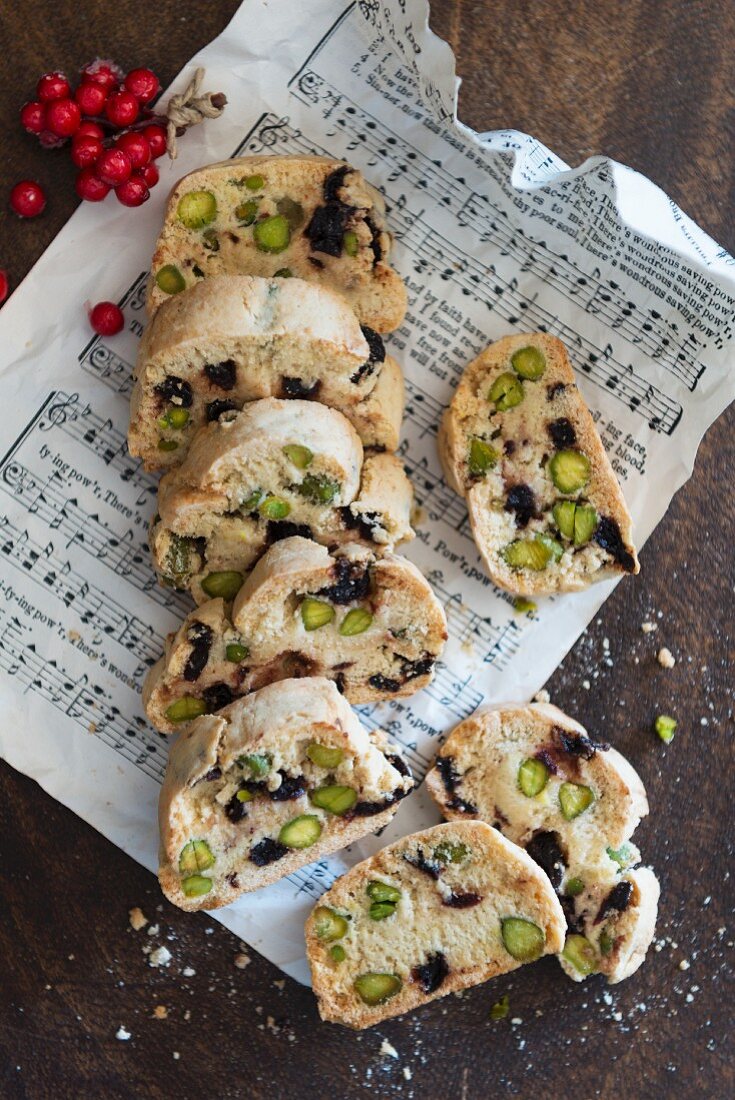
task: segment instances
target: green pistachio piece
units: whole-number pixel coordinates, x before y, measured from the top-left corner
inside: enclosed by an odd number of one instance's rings
[[[246,659],[249,654],[249,650],[247,646],[237,643],[231,643],[226,646],[225,654],[227,661],[234,663],[239,663]]]
[[[578,492],[588,483],[590,475],[590,461],[582,452],[570,449],[564,449],[555,453],[549,461],[547,469],[555,486],[560,492],[568,494]]]
[[[534,758],[528,758],[522,762],[518,770],[518,785],[523,794],[527,797],[536,797],[546,786],[549,776],[549,771],[546,765],[541,760]]]
[[[170,722],[174,723],[190,721],[206,713],[206,704],[204,700],[188,695],[180,697],[167,708],[165,712],[165,716]]]
[[[212,252],[218,252],[220,248],[220,242],[216,230],[212,229],[207,229],[202,236],[202,244],[204,248]]]
[[[543,571],[552,559],[552,550],[537,538],[526,539],[516,540],[507,545],[501,553],[506,563],[513,569],[528,569],[532,571]]]
[[[590,505],[583,506],[578,504],[575,511],[574,526],[574,546],[580,546],[585,545],[592,537],[597,529],[599,518],[595,509]]]
[[[200,229],[214,221],[217,214],[217,207],[215,195],[211,191],[197,190],[184,195],[180,200],[177,207],[177,216],[184,226],[190,229]]]
[[[579,934],[571,934],[566,937],[565,945],[561,956],[574,967],[580,973],[585,976],[597,971],[597,957],[593,945],[583,936]]]
[[[291,233],[288,219],[282,214],[275,214],[255,223],[253,231],[254,241],[258,250],[269,253],[279,253],[285,250],[290,243]]]
[[[495,380],[488,393],[488,400],[494,402],[497,412],[504,412],[520,404],[524,397],[523,385],[520,379],[514,374],[510,372],[504,372]]]
[[[352,230],[346,230],[343,236],[343,249],[346,254],[352,257],[357,256],[359,249],[359,244],[356,232]]]
[[[171,295],[177,294],[185,289],[186,285],[185,279],[179,268],[172,264],[168,264],[160,268],[156,274],[155,279],[157,286],[165,293]]]
[[[177,586],[185,585],[191,575],[191,555],[194,549],[194,544],[192,540],[170,533],[169,542],[165,558],[165,574],[167,579]]]
[[[545,941],[545,934],[542,928],[527,919],[516,917],[501,919],[501,933],[504,945],[513,958],[524,963],[537,959],[542,954]]]
[[[543,545],[551,553],[551,559],[555,562],[561,559],[564,552],[562,544],[550,536],[545,534],[539,534],[535,536],[537,541]]]
[[[540,379],[546,370],[546,359],[544,354],[538,347],[528,346],[515,351],[511,357],[511,364],[514,370],[521,378],[533,381]]]
[[[189,421],[190,417],[189,409],[177,406],[172,406],[159,421],[160,426],[164,428],[169,427],[178,430],[183,429]]]
[[[314,927],[317,937],[323,942],[328,943],[342,938],[348,930],[348,922],[346,918],[331,908],[324,906],[318,906],[314,912]]]
[[[470,857],[470,850],[466,844],[459,842],[443,841],[434,848],[433,852],[433,856],[436,861],[444,865],[453,864],[459,864],[464,862]]]
[[[215,858],[206,840],[194,840],[187,843],[182,849],[179,859],[179,874],[186,875],[207,869],[215,863]]]
[[[630,845],[624,843],[618,850],[608,847],[606,850],[608,857],[619,865],[622,870],[630,864],[632,857],[632,851]]]
[[[273,278],[289,278],[293,277],[293,273],[291,269],[286,267],[287,268],[281,268],[274,272]]]
[[[573,820],[586,810],[595,801],[595,795],[590,787],[569,782],[564,782],[559,789],[559,801],[562,813],[565,819],[569,821]]]
[[[278,213],[286,218],[289,227],[292,232],[299,228],[303,224],[305,217],[303,206],[299,203],[288,197],[282,197],[276,204]]]
[[[514,611],[519,614],[530,613],[537,610],[537,604],[529,599],[522,597],[515,597],[513,604]]]
[[[377,921],[385,919],[391,916],[395,913],[396,909],[395,903],[387,902],[373,902],[370,906],[369,911],[369,915],[372,920]]]
[[[492,1021],[498,1021],[507,1017],[509,1013],[509,996],[506,994],[501,997],[499,1001],[492,1005],[490,1012],[490,1017]]]
[[[299,469],[303,470],[309,467],[313,460],[313,453],[308,447],[297,444],[289,444],[282,448],[283,454]]]
[[[312,597],[307,597],[302,601],[300,609],[302,621],[305,629],[311,631],[321,628],[334,620],[335,616],[334,607],[330,604]]]
[[[668,744],[672,742],[678,722],[675,719],[667,715],[658,715],[655,720],[655,730],[659,737],[664,743]]]
[[[315,815],[306,814],[300,815],[286,823],[280,830],[278,838],[279,842],[287,847],[297,849],[305,849],[316,843],[322,833],[322,826],[319,818]]]
[[[336,944],[329,949],[329,954],[333,961],[339,963],[343,962],[346,958],[346,951],[341,945]]]
[[[258,203],[253,199],[240,203],[235,209],[234,214],[241,226],[248,226],[253,224],[257,215],[258,207]]]
[[[182,880],[181,885],[183,893],[187,897],[198,897],[206,894],[212,889],[212,882],[210,878],[197,874],[193,874]]]
[[[355,608],[350,610],[342,621],[339,627],[339,635],[347,637],[358,635],[366,631],[371,625],[373,620],[373,616],[370,612],[363,608]]]
[[[344,759],[344,752],[341,748],[335,747],[329,747],[313,741],[308,746],[306,752],[308,757],[316,766],[328,769],[336,768]]]
[[[356,993],[363,1002],[370,1006],[377,1006],[382,1004],[399,993],[402,987],[402,981],[396,974],[368,972],[357,977],[353,983]]]
[[[612,952],[614,945],[614,936],[609,932],[607,928],[604,928],[600,935],[598,943],[602,955],[607,955]]]
[[[468,455],[468,466],[470,474],[477,477],[484,477],[486,473],[496,465],[499,455],[497,450],[489,443],[477,437],[473,437],[470,443]]]
[[[563,500],[565,501],[559,501],[552,507],[552,515],[561,535],[565,538],[571,541],[574,537],[575,516],[577,507],[574,501]]]
[[[249,769],[254,778],[260,779],[266,776],[271,771],[272,761],[269,755],[255,753],[246,755],[237,759],[237,763],[241,766]]]
[[[273,495],[269,495],[259,505],[258,510],[262,517],[273,520],[281,520],[287,517],[291,510],[290,504],[286,501]]]
[[[255,511],[263,500],[264,494],[262,490],[258,489],[252,492],[240,506],[240,510],[245,513]]]
[[[345,814],[354,806],[357,800],[357,792],[351,787],[336,784],[316,788],[309,793],[309,799],[312,805],[338,816]]]
[[[254,191],[262,190],[266,181],[263,176],[259,174],[254,174],[244,178],[243,182],[245,187],[249,190]]]
[[[402,893],[400,889],[388,883],[378,880],[371,880],[366,887],[366,892],[371,901],[376,902],[386,902],[395,904],[400,900]]]
[[[227,601],[233,600],[245,580],[241,572],[235,571],[222,571],[209,573],[201,583],[202,590],[209,596],[213,598],[220,597]]]
[[[582,879],[578,877],[573,877],[567,880],[565,891],[566,896],[571,897],[577,897],[583,892],[585,887]]]
[[[305,477],[299,485],[293,486],[297,492],[311,502],[317,504],[330,504],[340,492],[341,486],[339,482],[324,475],[318,475],[310,474]]]
[[[178,449],[179,443],[175,440],[160,439],[158,443],[158,450],[164,452],[172,452]]]
[[[244,787],[236,791],[236,800],[244,804],[255,799],[255,793]]]

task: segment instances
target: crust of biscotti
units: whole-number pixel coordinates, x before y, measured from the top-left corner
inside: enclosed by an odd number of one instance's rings
[[[204,716],[189,726],[171,748],[159,800],[159,880],[167,898],[183,910],[216,909],[230,903],[243,893],[263,887],[387,825],[401,805],[398,799],[377,815],[349,820],[330,816],[331,833],[306,850],[294,850],[269,866],[238,869],[238,887],[222,882],[213,893],[191,899],[182,892],[177,867],[179,854],[191,836],[190,822],[186,818],[188,791],[215,766],[229,767],[238,755],[261,750],[265,739],[295,737],[305,728],[320,737],[328,730],[365,759],[376,755],[375,768],[379,763],[392,791],[401,787],[408,794],[413,782],[399,773],[383,756],[378,740],[369,735],[332,682],[320,677],[281,681],[236,701],[216,715]]]
[[[584,589],[591,583],[627,572],[638,573],[639,565],[632,540],[632,521],[624,498],[590,413],[576,387],[574,374],[566,348],[557,338],[543,333],[510,335],[490,345],[466,369],[449,407],[445,410],[438,434],[438,449],[445,477],[452,488],[466,499],[473,535],[489,576],[499,587],[522,596],[547,595]],[[547,369],[540,383],[525,383],[540,389],[527,391],[537,399],[545,394],[546,400],[554,402],[554,418],[563,416],[573,424],[576,436],[575,444],[589,459],[592,468],[587,496],[599,513],[615,521],[634,564],[632,569],[624,569],[591,543],[580,551],[590,557],[591,571],[582,571],[574,567],[574,556],[570,546],[559,565],[538,573],[512,570],[502,559],[499,550],[518,533],[507,514],[492,506],[497,496],[502,500],[500,478],[503,468],[514,469],[514,458],[500,457],[500,470],[490,472],[484,479],[473,482],[467,471],[468,437],[466,426],[481,406],[487,406],[488,381],[508,367],[511,354],[530,342],[543,349],[547,360]],[[547,396],[557,382],[563,388],[552,398]],[[543,439],[547,454],[555,449],[549,439]],[[503,417],[513,416],[516,410],[512,410]]]
[[[358,404],[342,410],[349,418],[366,448],[370,447],[391,452],[396,451],[399,445],[405,404],[405,384],[402,370],[396,360],[387,353],[376,382],[370,393]]]
[[[307,170],[308,179],[300,185],[310,193],[318,186],[319,195],[311,194],[312,201],[322,202],[321,188],[327,175],[343,166],[344,162],[329,157],[267,155],[239,158],[215,163],[189,173],[176,183],[169,194],[163,224],[152,259],[152,271],[146,287],[146,309],[151,315],[167,297],[156,285],[153,275],[158,268],[176,258],[174,243],[177,227],[176,213],[179,200],[187,192],[211,185],[216,187],[233,174],[242,171],[250,173],[259,168],[268,168],[272,173],[292,175]],[[350,169],[355,177],[350,186],[364,197],[366,208],[372,208],[380,231],[381,259],[368,270],[354,272],[346,287],[337,288],[347,299],[362,322],[380,332],[388,332],[398,327],[404,319],[407,299],[405,287],[400,277],[388,263],[392,238],[384,223],[385,205],[381,194],[355,169]],[[300,269],[296,274],[322,285],[330,285],[330,270],[296,260]],[[245,257],[241,249],[234,272],[248,273],[248,264],[263,262],[263,257],[258,255]],[[269,257],[276,262],[265,270],[256,270],[255,274],[271,274],[284,264],[277,257]],[[288,266],[296,266],[292,255]]]
[[[660,884],[651,867],[637,867],[626,872],[625,878],[633,883],[634,887],[633,905],[622,915],[616,927],[620,937],[625,943],[626,949],[622,954],[617,946],[613,948],[611,964],[606,971],[608,984],[616,984],[629,977],[642,965],[654,936],[658,912],[658,903],[660,895]]]
[[[525,853],[483,822],[467,822],[437,826],[401,839],[356,866],[339,879],[319,901],[318,905],[332,907],[339,911],[374,878],[389,877],[395,881],[398,873],[386,871],[393,856],[413,847],[417,843],[428,847],[447,840],[481,847],[483,860],[494,878],[512,879],[514,900],[523,899],[525,915],[536,920],[544,929],[546,937],[544,953],[555,953],[563,945],[565,925],[563,913],[546,877]],[[314,913],[306,921],[305,937],[314,990],[322,1019],[343,1024],[354,1029],[362,1029],[407,1012],[436,998],[483,982],[499,974],[508,972],[520,965],[508,955],[501,967],[490,957],[480,955],[477,966],[449,973],[437,991],[427,994],[414,982],[404,981],[401,992],[381,1006],[363,1006],[355,996],[343,995],[338,987],[339,975],[326,960],[326,953],[315,932]],[[451,946],[452,920],[460,922],[468,911],[438,906],[435,914],[424,908],[421,917],[438,925],[431,943],[432,949]],[[406,932],[406,940],[417,940],[414,926]],[[425,951],[430,945],[421,943]]]

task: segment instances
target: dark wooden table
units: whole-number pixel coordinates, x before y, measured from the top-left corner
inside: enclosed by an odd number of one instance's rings
[[[712,428],[700,449],[694,475],[642,553],[642,576],[624,583],[548,685],[553,700],[629,753],[647,785],[653,812],[635,837],[663,880],[657,950],[633,979],[609,990],[599,978],[573,986],[552,959],[359,1036],[319,1022],[312,995],[254,954],[246,970],[233,965],[238,941],[206,915],[185,915],[163,902],[154,878],[22,776],[0,765],[0,1096],[38,1098],[302,1097],[347,1100],[356,1096],[478,1099],[495,1096],[590,1098],[723,1097],[735,1094],[729,1032],[727,946],[732,943],[729,830],[732,837],[733,642],[735,409]],[[479,129],[513,126],[533,133],[574,166],[590,154],[606,152],[652,177],[723,245],[735,250],[732,49],[735,7],[724,0],[693,4],[686,0],[558,0],[544,4],[511,0],[436,0],[432,25],[454,46],[463,83],[462,118]],[[92,55],[113,55],[123,66],[152,63],[166,84],[189,57],[222,29],[237,0],[144,7],[132,0],[98,0],[93,4],[25,2],[0,8],[0,113],[3,195],[16,179],[31,175],[47,185],[54,198],[43,218],[26,224],[0,213],[0,262],[16,285],[73,211],[72,168],[64,156],[45,154],[16,127],[17,109],[42,71],[55,67],[74,71]],[[157,924],[178,965],[167,970],[150,969],[141,951],[147,934],[129,929],[127,913],[135,905]],[[662,709],[679,717],[679,732],[666,750],[651,731],[652,718]],[[507,991],[512,1018],[492,1024],[489,1007]],[[677,655],[676,668],[665,672],[655,661],[660,644]],[[121,1023],[133,1034],[127,1043],[114,1038]],[[644,619],[658,623],[655,635],[640,632]],[[384,1037],[400,1056],[380,1054]]]

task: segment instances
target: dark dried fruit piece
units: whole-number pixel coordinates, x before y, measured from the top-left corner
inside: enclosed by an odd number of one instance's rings
[[[217,421],[223,413],[237,410],[237,405],[233,401],[220,399],[206,404],[206,418],[208,422]]]
[[[299,524],[289,521],[285,521],[269,520],[267,524],[267,538],[270,543],[274,543],[294,536],[298,536],[309,539],[312,537],[312,530],[310,526],[305,524]]]
[[[554,726],[551,734],[557,742],[562,751],[570,755],[579,756],[588,761],[593,758],[597,751],[607,751],[611,748],[608,742],[595,742],[585,735],[566,731],[562,727]]]
[[[450,794],[454,792],[458,784],[461,782],[462,776],[457,770],[454,758],[448,755],[441,755],[436,758],[435,765],[439,773],[446,791]]]
[[[335,560],[332,572],[335,579],[335,583],[318,591],[316,595],[338,605],[342,605],[366,598],[370,592],[370,572],[362,562],[351,562],[347,557],[340,557]]]
[[[386,354],[384,342],[381,335],[367,325],[361,325],[361,330],[369,348],[369,361],[371,364],[384,363]]]
[[[526,846],[527,853],[545,872],[555,890],[558,890],[561,885],[566,868],[566,862],[556,833],[548,831],[540,831],[534,835]]]
[[[187,632],[187,640],[191,645],[191,650],[182,674],[187,683],[196,681],[207,663],[212,644],[213,632],[211,628],[203,623],[195,621]]]
[[[346,528],[358,531],[361,538],[367,541],[375,541],[376,537],[383,525],[383,518],[378,512],[366,512],[355,515],[349,506],[340,507],[340,516]]]
[[[402,686],[399,680],[387,677],[381,674],[374,674],[369,679],[369,684],[377,690],[391,693],[398,692]]]
[[[413,968],[411,972],[412,979],[420,985],[425,993],[432,993],[442,985],[449,973],[449,966],[443,953],[437,952],[430,955],[424,963]]]
[[[205,374],[211,383],[220,388],[228,391],[234,388],[236,383],[237,369],[235,361],[230,359],[212,364],[206,364],[203,369]]]
[[[301,797],[306,791],[305,777],[301,776],[292,777],[287,775],[282,771],[278,771],[282,778],[281,785],[275,790],[269,792],[269,797],[274,801],[288,801]]]
[[[193,403],[193,391],[191,385],[184,380],[176,376],[169,375],[159,384],[155,388],[156,393],[170,403],[182,408],[190,408]]]
[[[278,841],[271,838],[264,838],[250,850],[249,860],[259,867],[265,866],[282,858],[287,854],[289,849],[283,844]]]
[[[412,661],[401,657],[402,665],[401,670],[404,682],[422,676],[429,674],[433,669],[435,664],[435,659],[427,655],[423,657]]]
[[[380,241],[381,232],[370,217],[366,216],[364,220],[371,233],[371,237],[370,246],[374,256],[373,267],[383,259],[383,253]]]
[[[311,250],[336,257],[341,256],[342,252],[344,234],[348,227],[349,222],[355,212],[355,208],[342,203],[338,200],[316,208],[309,223],[304,231],[304,235],[311,243]]]
[[[596,542],[627,572],[633,572],[635,568],[635,561],[633,556],[625,545],[617,522],[608,517],[601,517],[594,537]]]
[[[233,692],[227,684],[219,682],[209,686],[202,691],[202,695],[207,707],[207,712],[210,713],[217,711],[232,702],[234,698]]]
[[[294,377],[282,376],[281,381],[282,395],[287,398],[298,398],[307,399],[316,397],[321,386],[321,381],[317,380],[310,385],[306,385],[301,379]]]
[[[453,891],[448,897],[442,899],[442,904],[448,907],[453,908],[462,909],[474,907],[483,900],[482,896],[473,892],[457,892]]]
[[[337,202],[341,202],[338,192],[344,185],[346,175],[354,170],[347,164],[343,164],[329,174],[325,179],[323,185],[323,195],[326,203]]]
[[[536,515],[536,500],[533,492],[527,484],[520,483],[513,486],[507,494],[505,505],[505,511],[515,513],[517,525],[521,528],[526,527],[531,519]]]
[[[633,884],[627,880],[622,880],[613,887],[603,902],[593,924],[598,924],[610,913],[614,911],[620,912],[624,912],[630,903],[633,891]]]
[[[409,853],[403,853],[403,860],[418,870],[425,874],[433,880],[437,880],[440,876],[443,870],[442,866],[438,861],[427,858],[422,848],[418,848],[415,854]]]
[[[407,791],[402,788],[397,788],[384,799],[380,801],[365,801],[357,802],[352,808],[348,816],[352,817],[356,816],[360,817],[373,816],[380,813],[396,802],[404,798],[411,791]]]
[[[564,416],[546,424],[549,435],[557,450],[573,447],[576,441],[576,433],[569,419]]]

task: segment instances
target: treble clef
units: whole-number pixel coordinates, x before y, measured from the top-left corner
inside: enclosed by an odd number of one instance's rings
[[[47,417],[38,424],[41,431],[48,431],[50,428],[63,426],[66,422],[67,418],[76,419],[76,412],[74,408],[77,404],[80,395],[76,393],[71,395],[59,394],[58,399],[49,409]]]

